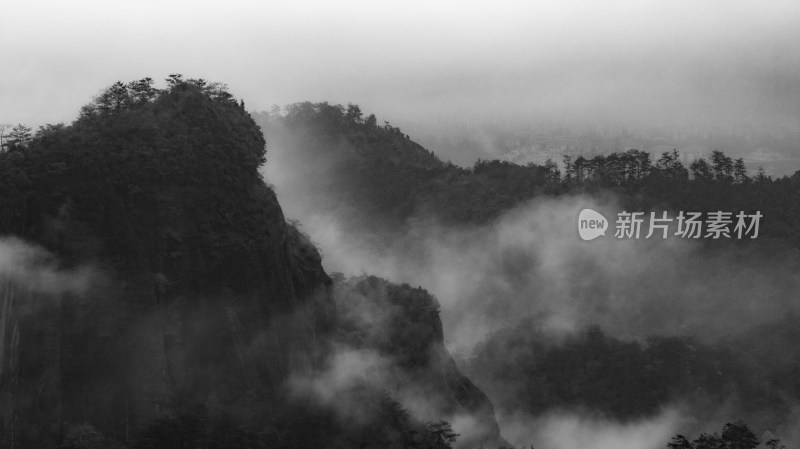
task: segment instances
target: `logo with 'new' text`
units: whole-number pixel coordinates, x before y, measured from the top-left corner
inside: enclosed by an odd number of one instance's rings
[[[580,237],[584,240],[592,240],[602,235],[604,236],[608,226],[608,220],[600,213],[591,209],[583,209],[579,215],[578,229]]]

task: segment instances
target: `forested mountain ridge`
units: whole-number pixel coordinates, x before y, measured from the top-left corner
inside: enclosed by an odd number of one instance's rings
[[[335,327],[329,278],[321,268],[319,254],[298,232],[287,225],[274,193],[263,184],[257,171],[265,156],[264,140],[251,118],[222,86],[173,76],[165,90],[153,89],[151,79],[111,86],[83,110],[73,125],[42,127],[29,141],[16,141],[0,154],[0,232],[42,246],[59,261],[58,271],[84,267],[97,272],[98,279],[81,294],[59,295],[56,301],[28,292],[37,288],[13,277],[4,282],[3,356],[3,447],[54,446],[72,426],[88,422],[114,439],[131,442],[157,417],[182,415],[215,397],[221,411],[245,405],[250,394],[260,399],[246,409],[255,414],[280,393],[278,387],[292,372],[321,364],[325,336]]]
[[[159,215],[177,219],[182,212],[171,206],[170,200],[179,198],[199,216],[195,225],[206,227],[205,232],[186,233],[222,248],[226,242],[211,242],[213,238],[225,239],[214,228],[233,226],[228,233],[263,239],[256,219],[232,220],[246,210],[253,197],[271,195],[266,190],[255,192],[260,183],[257,168],[265,159],[265,142],[252,120],[221,86],[202,81],[171,78],[172,86],[163,92],[152,88],[152,80],[112,86],[94,102],[84,107],[78,120],[72,126],[54,125],[40,129],[29,142],[13,142],[2,155],[0,231],[37,241],[66,259],[96,257],[112,258],[126,265],[150,264],[154,271],[162,271],[169,245],[180,246],[178,239],[181,230],[159,221]],[[71,234],[69,239],[59,238],[46,228],[49,219],[59,221],[61,231]],[[91,226],[85,230],[92,238],[76,239],[78,231],[69,227]],[[243,250],[245,242],[230,242],[229,251]],[[210,265],[224,263],[225,254],[219,253],[219,259],[206,261]],[[174,249],[170,249],[171,258],[177,258]]]
[[[684,167],[677,151],[662,153],[655,161],[649,153],[635,149],[592,157],[565,157],[560,165],[550,161],[543,165],[529,164],[524,166],[497,160],[478,160],[472,167],[464,168],[439,160],[434,153],[426,151],[391,124],[378,125],[373,115],[364,119],[358,106],[331,105],[327,103],[298,103],[280,111],[255,115],[271,143],[291,153],[287,160],[298,179],[314,180],[306,188],[321,208],[344,209],[342,216],[370,229],[403,228],[408,219],[420,216],[433,217],[448,225],[484,224],[528,200],[542,196],[552,197],[579,194],[616,195],[625,209],[647,212],[652,210],[739,211],[761,211],[763,215],[762,238],[776,238],[788,241],[800,249],[800,171],[789,177],[773,179],[760,173],[748,174],[741,160],[733,160],[721,151],[714,151],[709,159],[701,158]],[[359,213],[347,213],[357,203]]]
[[[374,228],[395,229],[411,216],[430,210],[443,219],[459,222],[488,220],[522,199],[530,198],[545,187],[545,172],[538,167],[519,167],[504,163],[501,174],[494,170],[494,164],[480,164],[482,169],[473,172],[439,160],[435,155],[414,142],[400,130],[388,123],[377,125],[374,115],[363,117],[359,108],[353,105],[346,107],[324,103],[300,103],[286,107],[285,115],[278,112],[255,114],[255,118],[275,147],[285,148],[292,155],[281,163],[299,179],[313,180],[307,187],[318,192],[308,197],[320,210],[358,206],[359,210],[375,220]],[[483,188],[489,183],[496,192]]]
[[[748,173],[742,160],[733,160],[720,150],[685,166],[677,150],[656,156],[634,149],[591,157],[567,157],[560,163],[518,165],[504,161],[479,161],[467,169],[437,160],[424,164],[416,163],[416,143],[390,139],[387,134],[406,136],[391,125],[360,117],[358,107],[304,103],[256,116],[285,175],[277,191],[297,195],[296,204],[315,204],[311,211],[298,206],[294,216],[313,218],[324,249],[346,247],[356,261],[336,260],[341,266],[354,272],[371,264],[388,272],[402,272],[415,284],[438,284],[437,294],[446,298],[450,323],[464,323],[461,333],[450,334],[449,344],[463,335],[481,342],[459,358],[472,380],[492,399],[503,428],[520,428],[562,412],[622,426],[655,418],[666,409],[697,420],[685,432],[702,432],[742,418],[756,430],[782,432],[782,438],[794,442],[799,396],[796,346],[797,272],[800,243],[800,173],[774,180],[760,172]],[[658,212],[760,212],[763,216],[757,239],[710,239],[584,244],[573,231],[581,204],[596,204],[628,211]]]
[[[0,152],[0,233],[3,252],[21,260],[16,268],[0,263],[0,447],[135,448],[221,447],[392,447],[410,442],[421,448],[449,448],[457,438],[444,413],[465,412],[472,399],[489,410],[487,442],[499,438],[489,402],[474,386],[465,396],[443,395],[450,409],[426,421],[406,410],[386,384],[373,385],[365,397],[323,381],[340,353],[335,286],[321,266],[321,256],[305,234],[287,222],[273,190],[266,185],[257,170],[266,159],[265,139],[241,102],[234,100],[223,85],[171,74],[165,89],[154,88],[152,79],[113,84],[83,109],[72,125],[47,125],[31,135],[22,128]],[[322,400],[327,393],[351,402],[363,398],[364,420],[350,421],[339,406]],[[405,342],[411,350],[435,344],[437,336],[430,333],[426,342]],[[454,367],[441,382],[466,379]],[[88,272],[78,283],[71,278]],[[422,372],[434,365],[417,365]]]
[[[800,390],[796,379],[798,351],[788,348],[797,340],[796,317],[790,316],[739,335],[710,344],[688,336],[651,336],[641,341],[626,341],[610,335],[595,325],[562,339],[555,339],[542,330],[542,319],[529,318],[492,334],[476,348],[465,370],[496,402],[498,407],[521,410],[536,416],[555,408],[578,408],[626,422],[653,415],[671,404],[682,403],[709,415],[694,415],[702,422],[714,414],[721,403],[737,417],[759,429],[774,428],[778,423],[796,416],[796,406],[800,401]]]
[[[458,443],[463,447],[496,447],[509,445],[500,437],[500,430],[495,420],[494,408],[488,397],[460,372],[444,344],[444,338],[438,301],[421,287],[414,288],[407,284],[397,285],[373,276],[342,280],[337,277],[336,301],[338,317],[337,341],[352,350],[378,355],[385,362],[382,385],[391,385],[414,405],[413,414],[435,421],[436,417],[447,416],[469,421],[469,427],[463,430]]]

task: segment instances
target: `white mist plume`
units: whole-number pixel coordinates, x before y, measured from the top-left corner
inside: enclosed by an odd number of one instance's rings
[[[371,422],[374,404],[360,401],[362,388],[368,388],[374,392],[383,391],[401,404],[415,420],[421,422],[437,420],[443,417],[438,413],[442,406],[437,392],[429,391],[412,380],[408,376],[396,363],[392,358],[372,350],[339,346],[333,352],[326,369],[290,377],[289,384],[292,394],[298,397],[309,399],[336,412],[341,418],[364,424]]]
[[[640,240],[621,240],[614,238],[614,220],[622,208],[613,196],[581,196],[539,197],[520,205],[485,225],[445,226],[430,217],[416,217],[406,222],[407,233],[391,242],[353,233],[347,223],[359,214],[354,203],[335,213],[322,213],[314,206],[326,200],[306,185],[319,181],[295,176],[321,166],[312,160],[296,161],[296,156],[274,147],[264,177],[274,184],[287,216],[298,219],[322,251],[325,270],[350,275],[370,274],[428,289],[439,300],[446,345],[462,358],[491,332],[531,315],[546,315],[546,329],[556,335],[568,333],[590,324],[599,324],[607,334],[626,339],[657,335],[693,336],[709,342],[800,311],[794,298],[800,287],[800,262],[796,251],[772,248],[769,244],[716,246],[712,251],[704,243],[675,237],[646,239],[647,229],[643,227]],[[675,412],[669,411],[630,427],[574,415],[549,416],[549,421],[522,421],[526,429],[535,424],[533,434],[519,431],[521,436],[558,434],[559,429],[593,430],[613,445],[615,435],[637,440],[637,435],[653,434],[640,447],[663,447],[676,428]],[[592,241],[581,241],[577,231],[577,216],[583,208],[596,209],[612,221],[606,236]],[[517,445],[531,443],[515,436],[519,423],[512,411],[498,410],[503,435]],[[460,432],[470,427],[468,417],[453,417],[454,428]],[[570,440],[577,447],[601,447]],[[602,432],[604,425],[613,431]]]
[[[576,449],[581,448],[604,449],[652,449],[663,448],[687,420],[681,416],[679,409],[666,409],[655,417],[628,423],[621,423],[610,420],[570,413],[551,413],[541,417],[534,418],[522,415],[504,416],[503,435],[516,447],[530,447],[553,449]]]
[[[322,405],[332,409],[343,418],[356,421],[360,423],[367,423],[370,417],[356,396],[347,393],[364,385],[383,385],[391,369],[391,361],[377,353],[370,351],[347,348],[340,348],[334,352],[326,370],[291,377],[289,383],[292,393],[301,397],[309,398]]]
[[[16,237],[1,237],[0,242],[0,276],[22,285],[34,293],[41,293],[54,295],[66,293],[83,294],[97,277],[96,271],[86,265],[72,269],[63,269],[58,266],[55,256],[39,246],[29,244]]]
[[[570,330],[593,322],[617,336],[634,337],[656,334],[689,334],[710,338],[735,333],[797,308],[789,292],[800,287],[800,278],[792,271],[798,262],[790,260],[769,264],[756,254],[735,254],[736,250],[707,252],[699,243],[676,238],[644,240],[647,229],[643,229],[641,240],[617,240],[610,228],[605,237],[586,243],[577,236],[577,215],[585,206],[603,212],[612,220],[621,209],[613,200],[603,201],[582,197],[537,199],[510,211],[489,225],[465,228],[447,228],[422,219],[410,225],[410,233],[393,248],[378,248],[356,235],[350,235],[336,217],[315,215],[301,217],[306,230],[323,250],[325,269],[351,275],[367,273],[425,287],[440,300],[446,339],[452,350],[467,351],[490,332],[522,317],[544,312],[550,316],[548,324],[553,330]]]

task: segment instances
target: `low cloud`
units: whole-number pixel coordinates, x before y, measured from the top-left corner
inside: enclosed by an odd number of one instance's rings
[[[687,419],[683,417],[677,408],[669,408],[652,418],[626,423],[574,413],[556,412],[535,418],[519,414],[502,416],[504,437],[516,447],[531,447],[553,449],[591,448],[596,449],[652,449],[663,448],[673,435],[687,423]]]
[[[792,312],[800,312],[791,292],[800,288],[797,257],[789,254],[778,263],[756,248],[732,246],[711,251],[699,242],[672,237],[667,239],[618,240],[610,228],[605,237],[583,242],[577,234],[577,215],[586,206],[610,216],[622,210],[613,199],[603,200],[582,197],[536,199],[511,211],[494,222],[483,226],[450,228],[429,220],[414,220],[407,235],[387,249],[350,233],[338,217],[311,214],[301,217],[305,229],[323,250],[325,269],[350,275],[373,274],[396,281],[419,285],[430,291],[440,300],[446,340],[451,348],[463,353],[495,329],[515,322],[521,317],[545,313],[550,317],[547,325],[555,331],[569,331],[594,322],[616,336],[636,338],[648,335],[692,335],[710,340],[733,334]]]
[[[0,242],[0,277],[15,283],[34,293],[57,295],[66,293],[79,295],[85,293],[98,278],[96,270],[87,266],[66,269],[61,267],[56,257],[42,247],[27,243],[17,237],[1,237]]]

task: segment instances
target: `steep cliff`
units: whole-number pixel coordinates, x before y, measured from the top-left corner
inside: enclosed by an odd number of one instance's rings
[[[323,359],[325,342],[334,324],[329,279],[321,267],[319,254],[285,219],[274,193],[262,181],[255,170],[263,160],[264,140],[247,113],[218,86],[178,78],[164,91],[148,90],[148,83],[113,86],[85,110],[72,126],[43,129],[33,141],[0,154],[1,198],[18,207],[3,209],[0,233],[19,235],[48,249],[59,259],[65,272],[80,266],[93,267],[95,280],[79,295],[59,290],[31,294],[30,278],[6,277],[0,284],[0,447],[55,446],[71,426],[87,422],[120,441],[129,441],[157,417],[177,415],[198,405],[211,409],[270,413],[289,374],[311,369]]]
[[[459,447],[496,447],[509,445],[501,437],[495,418],[493,406],[486,395],[461,373],[443,343],[444,339],[437,300],[421,287],[414,288],[406,284],[398,285],[373,276],[348,280],[340,279],[336,284],[336,301],[338,313],[337,344],[338,351],[352,351],[368,361],[367,367],[376,369],[376,374],[369,379],[375,386],[390,390],[413,415],[422,420],[445,419],[452,423],[455,431],[459,433]]]
[[[405,290],[371,283],[360,303],[367,310],[386,304],[387,298],[402,305],[403,313],[353,322],[352,301],[341,302],[349,317],[339,320],[335,297],[344,298],[356,291],[345,285],[336,286],[322,268],[320,254],[306,235],[287,222],[273,190],[265,184],[257,170],[265,160],[265,140],[248,113],[221,85],[171,75],[166,89],[154,89],[149,79],[111,86],[85,107],[73,125],[43,127],[30,142],[17,142],[0,154],[0,235],[16,236],[0,241],[0,448],[57,447],[76,448],[271,447],[391,447],[448,448],[454,437],[445,419],[475,422],[474,431],[459,440],[469,444],[501,445],[490,402],[456,367],[443,345],[441,323],[426,293],[420,301],[404,302]],[[379,352],[402,371],[403,377],[384,377],[366,389],[342,390],[326,377],[341,355],[342,346]],[[352,332],[369,332],[391,322],[387,346],[358,346]],[[340,405],[325,400],[332,396],[365,412],[358,420]],[[424,391],[428,402],[414,402]]]

